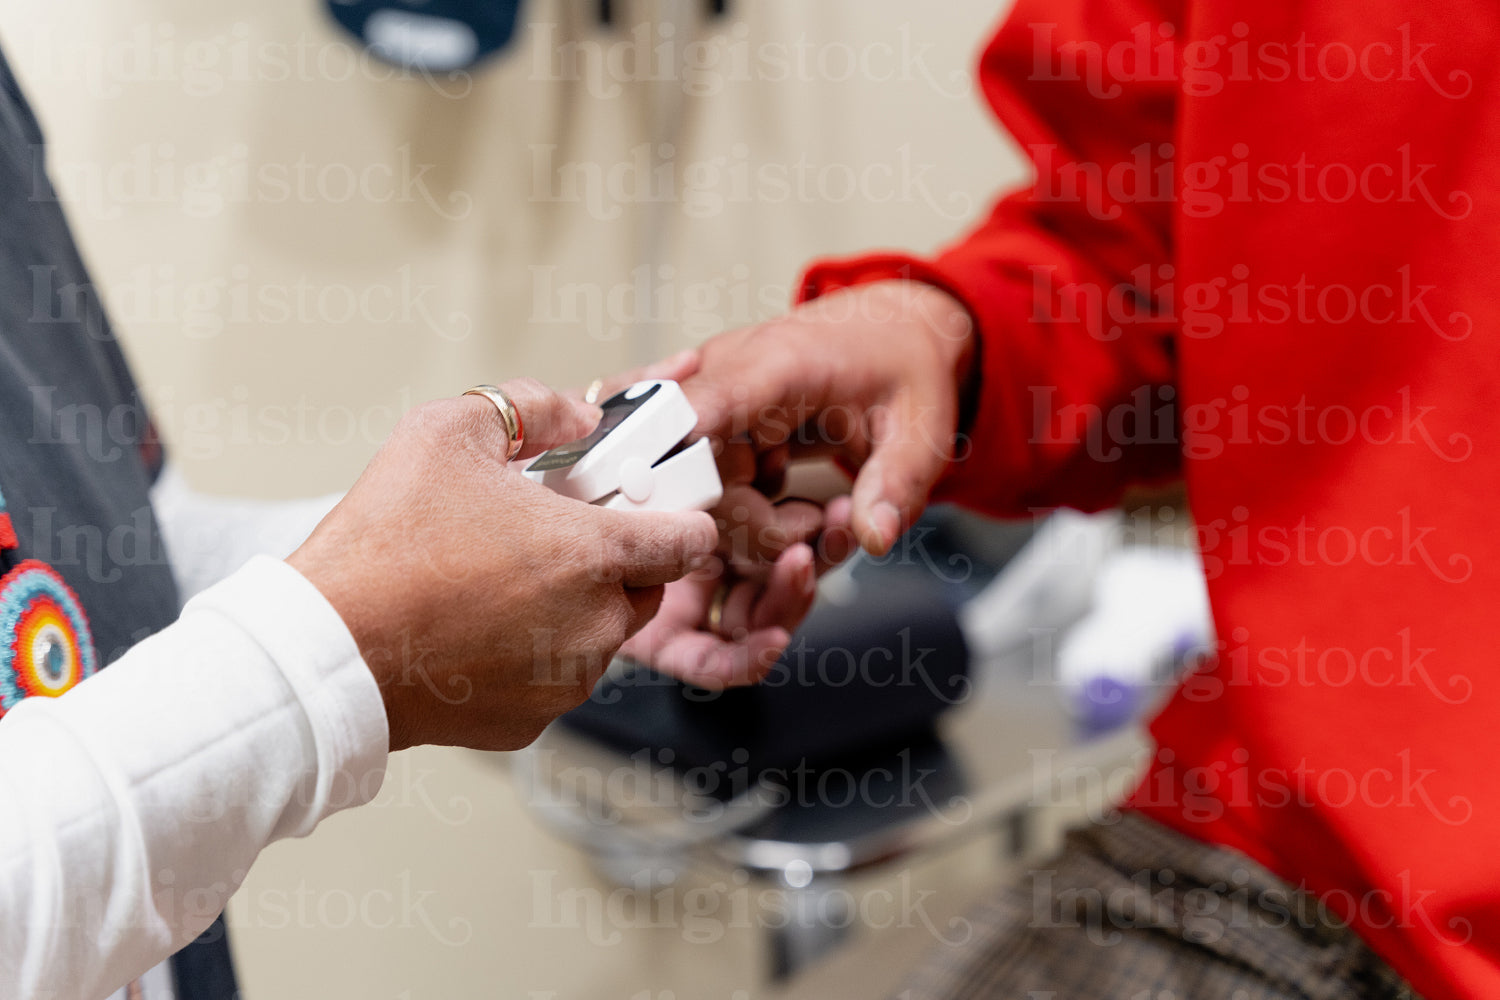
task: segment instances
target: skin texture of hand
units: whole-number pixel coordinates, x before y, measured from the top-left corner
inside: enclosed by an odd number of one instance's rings
[[[506,435],[494,406],[482,396],[465,396],[422,405],[407,415],[352,489],[288,561],[318,588],[344,619],[381,688],[389,719],[391,750],[427,743],[510,750],[531,743],[549,721],[584,700],[620,645],[654,618],[667,585],[711,561],[719,536],[709,515],[611,511],[559,496],[520,475],[520,462],[505,463]],[[525,379],[503,385],[524,418],[524,458],[585,435],[599,419],[599,411]]]
[[[952,455],[961,393],[968,383],[974,353],[971,320],[962,305],[942,290],[912,282],[885,282],[827,295],[774,322],[717,336],[699,349],[606,382],[605,394],[643,377],[680,380],[700,418],[694,435],[712,439],[726,495],[713,512],[720,532],[718,566],[669,585],[659,615],[622,647],[623,654],[704,688],[757,682],[766,674],[813,603],[817,575],[846,558],[859,544],[881,556],[917,517]],[[858,470],[851,495],[836,497],[823,505],[781,497],[789,464],[800,459],[831,456]],[[722,592],[718,628],[710,628],[710,609]]]
[[[909,282],[885,282],[837,292],[801,307],[785,318],[713,338],[693,357],[672,358],[673,377],[681,381],[700,418],[694,435],[712,439],[726,494],[714,513],[720,533],[719,568],[670,585],[658,616],[624,646],[623,654],[705,688],[756,682],[765,675],[814,601],[816,576],[846,558],[859,544],[881,556],[920,514],[932,488],[952,458],[962,393],[970,378],[974,351],[970,316],[958,301],[935,287]],[[781,497],[789,466],[800,459],[835,457],[857,472],[851,494],[820,504]],[[716,597],[722,602],[716,629],[709,622]]]
[[[622,655],[705,689],[715,689],[757,682],[770,670],[814,600],[817,574],[845,558],[855,545],[847,530],[848,501],[840,501],[826,510],[820,505],[795,501],[772,502],[747,481],[754,478],[755,456],[746,445],[719,450],[718,463],[727,488],[723,501],[711,511],[721,534],[716,559],[690,576],[667,585],[659,613],[621,648]],[[646,367],[606,377],[598,394],[600,401],[638,381],[653,379],[687,380],[699,369],[699,351],[688,350]],[[724,592],[718,631],[706,629],[709,610],[721,588]]]
[[[817,456],[834,456],[856,471],[848,522],[862,547],[881,556],[920,514],[935,483],[953,457],[961,394],[969,379],[974,353],[972,322],[962,304],[938,288],[914,282],[894,281],[854,287],[811,301],[779,320],[717,336],[701,347],[698,370],[682,383],[700,418],[695,434],[713,439],[725,451],[741,450],[737,471],[725,481],[726,495],[752,486],[774,496],[789,462]],[[774,539],[781,521],[747,500],[749,535]]]

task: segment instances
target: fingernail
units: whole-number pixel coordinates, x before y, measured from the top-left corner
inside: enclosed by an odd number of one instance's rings
[[[881,501],[874,506],[871,515],[871,521],[887,548],[894,543],[900,531],[900,515],[895,506],[887,501]]]

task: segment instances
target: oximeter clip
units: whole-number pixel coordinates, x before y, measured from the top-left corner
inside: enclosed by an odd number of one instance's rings
[[[565,496],[614,509],[671,511],[712,508],[722,497],[722,486],[708,439],[702,439],[680,450],[681,443],[697,423],[697,416],[681,387],[669,379],[638,382],[601,404],[602,418],[592,433],[579,440],[545,452],[530,463],[523,473],[529,478]]]

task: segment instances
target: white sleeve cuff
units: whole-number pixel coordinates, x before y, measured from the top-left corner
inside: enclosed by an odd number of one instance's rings
[[[327,815],[371,801],[383,783],[389,749],[388,720],[379,687],[338,612],[307,579],[284,561],[257,555],[237,572],[191,600],[184,610],[184,618],[198,611],[212,611],[230,620],[260,645],[285,678],[306,714],[316,752],[317,776],[313,800],[319,807],[308,811],[298,829],[287,831],[291,836],[305,836]]]

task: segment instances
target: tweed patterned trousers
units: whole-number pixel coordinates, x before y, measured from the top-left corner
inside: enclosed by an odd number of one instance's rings
[[[962,945],[935,951],[897,995],[898,1000],[1352,1000],[1420,1000],[1410,987],[1354,934],[1307,893],[1296,889],[1238,852],[1197,842],[1136,814],[1128,812],[1069,835],[1060,854],[999,891],[968,916],[971,931]]]

